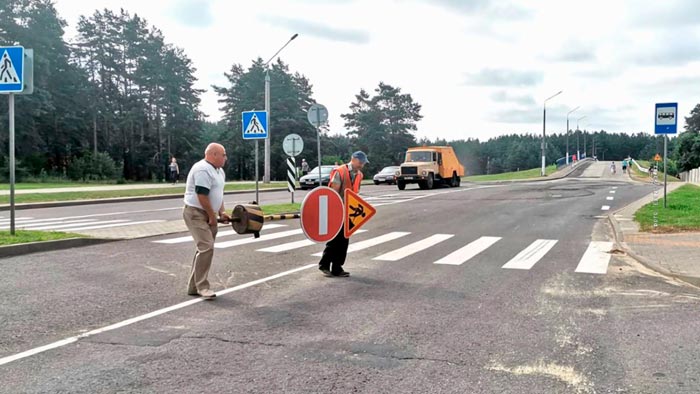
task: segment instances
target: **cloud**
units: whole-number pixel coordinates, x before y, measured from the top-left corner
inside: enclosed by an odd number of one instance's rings
[[[628,52],[627,56],[630,61],[642,66],[680,66],[692,62],[700,60],[700,51],[698,51],[699,36],[688,29],[680,29],[660,35],[652,42],[642,45],[635,45],[633,51]]]
[[[696,0],[663,0],[665,1],[645,2],[643,7],[631,7],[630,26],[650,28],[648,27],[662,28],[697,25],[698,20],[700,20],[700,10]]]
[[[208,27],[212,25],[214,21],[210,6],[210,2],[206,0],[179,0],[174,6],[171,12],[175,19],[183,24],[191,27],[202,28]]]
[[[491,95],[491,99],[496,102],[514,103],[521,106],[535,106],[536,102],[532,96],[528,95],[515,95],[509,94],[507,91],[501,90],[496,92]]]
[[[574,42],[568,42],[558,51],[544,56],[545,60],[560,62],[565,62],[588,63],[595,62],[596,58],[596,54],[594,49],[592,46]]]
[[[532,16],[532,11],[508,2],[488,0],[430,0],[427,2],[453,10],[462,14],[469,15],[485,14],[498,19],[514,20],[525,19]]]
[[[361,30],[353,29],[345,29],[333,27],[321,23],[299,19],[288,18],[277,16],[262,16],[261,19],[272,26],[281,26],[297,33],[304,34],[328,40],[359,44],[367,44],[370,40],[369,33]]]
[[[476,73],[467,74],[465,84],[469,85],[486,86],[532,86],[538,84],[543,80],[543,76],[542,72],[530,71],[523,71],[504,69],[483,69]]]

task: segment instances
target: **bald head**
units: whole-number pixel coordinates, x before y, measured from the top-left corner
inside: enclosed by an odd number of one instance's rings
[[[214,143],[210,143],[205,150],[205,160],[206,160],[217,168],[221,168],[225,164],[226,158],[226,153],[225,149],[222,144]]]

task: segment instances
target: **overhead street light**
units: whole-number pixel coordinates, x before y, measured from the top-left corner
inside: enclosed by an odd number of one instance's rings
[[[269,63],[276,58],[283,49],[296,38],[298,37],[298,34],[294,34],[268,61],[264,63],[265,71],[265,110],[268,115],[267,130],[268,136],[265,140],[264,147],[264,176],[263,183],[270,183],[270,151],[271,131],[270,133],[271,126],[270,101],[270,88]]]
[[[579,121],[587,117],[585,115],[577,119],[577,125],[576,129],[577,135],[577,159],[580,160],[579,140],[580,136]],[[585,141],[585,134],[584,137],[584,153],[586,152]]]
[[[569,124],[569,115],[574,112],[580,108],[580,106],[577,106],[577,107],[568,112],[566,118],[567,122],[566,127],[566,163],[568,166],[569,162],[569,131],[570,133]]]
[[[546,137],[546,102],[561,94],[564,91],[559,91],[559,92],[544,100],[543,107],[543,130],[541,148],[541,156],[542,160],[541,169],[541,176],[546,176],[546,159],[545,155]]]

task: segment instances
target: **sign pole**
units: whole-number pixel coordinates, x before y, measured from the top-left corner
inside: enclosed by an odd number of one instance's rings
[[[320,110],[316,110],[317,126],[317,139],[318,157],[319,179],[319,186],[322,186],[322,177],[321,164],[322,166],[321,157],[321,153],[320,132],[320,127],[321,123]],[[329,179],[329,185],[331,181]]]
[[[667,161],[667,148],[668,136],[664,134],[664,208],[667,208],[667,176],[668,172]]]
[[[259,198],[259,161],[258,154],[259,146],[258,139],[256,139],[255,142],[255,189],[256,187],[255,195],[256,195],[255,199],[255,203],[258,204],[260,203]]]
[[[10,192],[10,209],[11,213],[10,230],[10,234],[14,236],[15,234],[15,115],[14,94],[9,92],[8,102],[9,100],[9,150]]]
[[[294,168],[293,174],[293,178],[295,182],[296,180],[296,163],[295,154],[291,156],[293,163],[293,170]],[[292,149],[293,153],[296,153],[295,147],[296,143],[296,139],[292,137]],[[291,203],[294,204],[294,189],[292,189],[291,196]]]

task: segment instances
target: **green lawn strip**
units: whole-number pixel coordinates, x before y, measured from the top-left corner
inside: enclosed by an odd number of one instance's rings
[[[33,242],[57,240],[73,238],[85,238],[82,235],[76,234],[57,232],[34,231],[22,230],[17,230],[14,236],[10,235],[10,231],[0,231],[0,246],[28,243]]]
[[[166,188],[136,189],[97,191],[87,191],[83,192],[79,191],[72,192],[50,193],[28,194],[19,194],[15,196],[15,203],[31,203],[61,201],[88,200],[113,198],[128,197],[137,197],[159,195],[175,195],[184,193],[184,185]],[[255,184],[227,184],[225,190],[230,191],[255,190]],[[285,182],[276,182],[268,184],[260,183],[259,189],[278,188],[286,186]],[[0,204],[9,204],[9,196],[0,196]]]
[[[668,194],[668,201],[667,208],[663,208],[663,198],[661,194],[656,207],[653,202],[646,205],[635,213],[635,219],[640,225],[642,231],[667,232],[694,231],[700,230],[700,187],[688,184],[680,187],[674,191]],[[654,212],[657,212],[658,227],[654,230]]]
[[[301,203],[287,203],[285,204],[274,204],[262,205],[261,208],[265,215],[270,215],[286,213],[295,213],[299,212],[301,207]]]
[[[537,178],[541,176],[541,168],[536,168],[532,169],[498,174],[482,175],[463,177],[463,180],[472,182],[487,181],[492,181],[515,180]],[[557,171],[556,166],[553,165],[546,167],[546,174],[550,175]]]
[[[646,173],[641,171],[634,163],[630,163],[631,167],[631,174],[635,179],[646,182],[646,181],[651,182],[651,177],[650,173]],[[636,161],[641,167],[649,169],[651,165],[649,161]],[[668,178],[668,182],[682,182],[679,178],[669,175]],[[663,184],[664,175],[663,171],[658,171],[658,181]]]
[[[109,183],[75,183],[68,182],[64,183],[15,183],[15,189],[18,190],[47,189],[58,188],[77,188],[82,187],[105,186],[113,186],[117,184],[115,182]],[[0,190],[9,190],[10,188],[9,183],[0,184]]]

